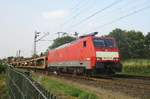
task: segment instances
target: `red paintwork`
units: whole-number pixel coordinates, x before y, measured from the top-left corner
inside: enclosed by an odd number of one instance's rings
[[[52,50],[49,51],[48,56],[48,64],[52,63],[63,62],[78,61],[78,62],[83,61],[90,61],[90,65],[89,68],[92,69],[94,68],[97,60],[96,59],[96,51],[105,51],[105,49],[107,49],[109,51],[114,52],[118,52],[118,48],[99,48],[95,48],[93,44],[93,38],[95,38],[95,36],[89,36],[87,37],[81,38],[75,41],[63,48],[56,49]],[[86,47],[83,47],[83,41],[86,41]],[[109,37],[108,37],[108,39],[114,39]],[[87,60],[87,58],[90,58],[90,60]],[[101,38],[103,38],[102,36]],[[115,44],[115,41],[114,42]]]

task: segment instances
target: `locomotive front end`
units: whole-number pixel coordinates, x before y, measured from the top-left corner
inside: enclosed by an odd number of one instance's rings
[[[122,69],[122,65],[120,63],[120,59],[119,50],[116,45],[115,39],[111,37],[104,37],[100,38],[93,38],[94,48],[95,46],[96,60],[96,70],[111,72],[120,72]]]

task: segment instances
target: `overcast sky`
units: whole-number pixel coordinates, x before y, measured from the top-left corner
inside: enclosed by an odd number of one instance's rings
[[[123,16],[125,16],[132,12],[144,7],[150,6],[149,0],[93,0],[0,0],[0,46],[1,44],[0,51],[0,59],[9,56],[16,56],[17,50],[21,49],[21,55],[28,57],[32,55],[33,49],[33,45],[34,31],[36,30],[42,32],[41,37],[43,32],[48,32],[51,34],[44,39],[52,40],[57,37],[56,32],[67,32],[71,35],[75,31],[80,33],[80,35],[95,31],[99,31],[99,35],[103,35],[107,34],[115,28],[119,28],[129,30],[134,30],[141,31],[145,34],[150,31],[150,9],[146,9],[140,12],[133,15],[114,22],[111,24],[107,24]],[[37,43],[37,52],[45,51],[51,42],[46,41],[42,41]],[[103,10],[101,12],[92,17],[87,20],[83,21],[86,18],[99,10]],[[114,1],[117,4],[113,4]]]

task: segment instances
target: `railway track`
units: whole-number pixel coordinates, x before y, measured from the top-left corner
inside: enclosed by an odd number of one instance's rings
[[[120,78],[124,78],[133,79],[137,79],[146,80],[150,80],[150,77],[146,76],[140,76],[134,75],[122,74],[117,74],[113,75],[113,77]]]
[[[99,91],[102,87],[104,89],[111,90],[116,92],[120,92],[124,94],[126,94],[130,96],[142,99],[150,99],[150,79],[148,77],[136,76],[121,75],[105,76],[107,75],[101,76],[97,76],[93,77],[95,76],[89,77],[84,76],[70,75],[66,74],[62,74],[57,77],[63,77],[64,79],[71,80],[84,84],[89,85],[93,87],[99,88]]]
[[[104,89],[114,91],[112,92],[117,92],[125,94],[129,96],[134,97],[140,99],[150,99],[150,77],[140,76],[126,75],[120,74],[108,76],[109,75],[104,75],[90,76],[78,75],[62,74],[62,73],[56,76],[51,72],[50,71],[49,75],[64,79],[73,81],[79,83],[89,86],[90,86],[97,89],[98,90]],[[37,71],[37,73],[47,74],[47,72],[43,71]]]
[[[150,86],[150,77],[142,76],[129,75],[125,74],[118,74],[114,75],[108,76],[107,75],[103,77],[104,76],[99,76],[93,77],[98,79],[101,78],[99,79],[105,78],[103,79],[107,78],[105,79],[111,79],[113,82],[114,80],[119,82],[120,80],[120,82],[123,81],[122,83],[130,83],[128,82],[136,84],[142,84],[143,86],[147,85]],[[149,88],[148,86],[147,88]]]

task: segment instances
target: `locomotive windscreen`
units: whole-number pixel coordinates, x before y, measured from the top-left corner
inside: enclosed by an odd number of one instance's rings
[[[104,39],[98,38],[94,38],[93,43],[94,41],[94,46],[97,47],[116,47],[114,45],[114,41],[111,39]]]

